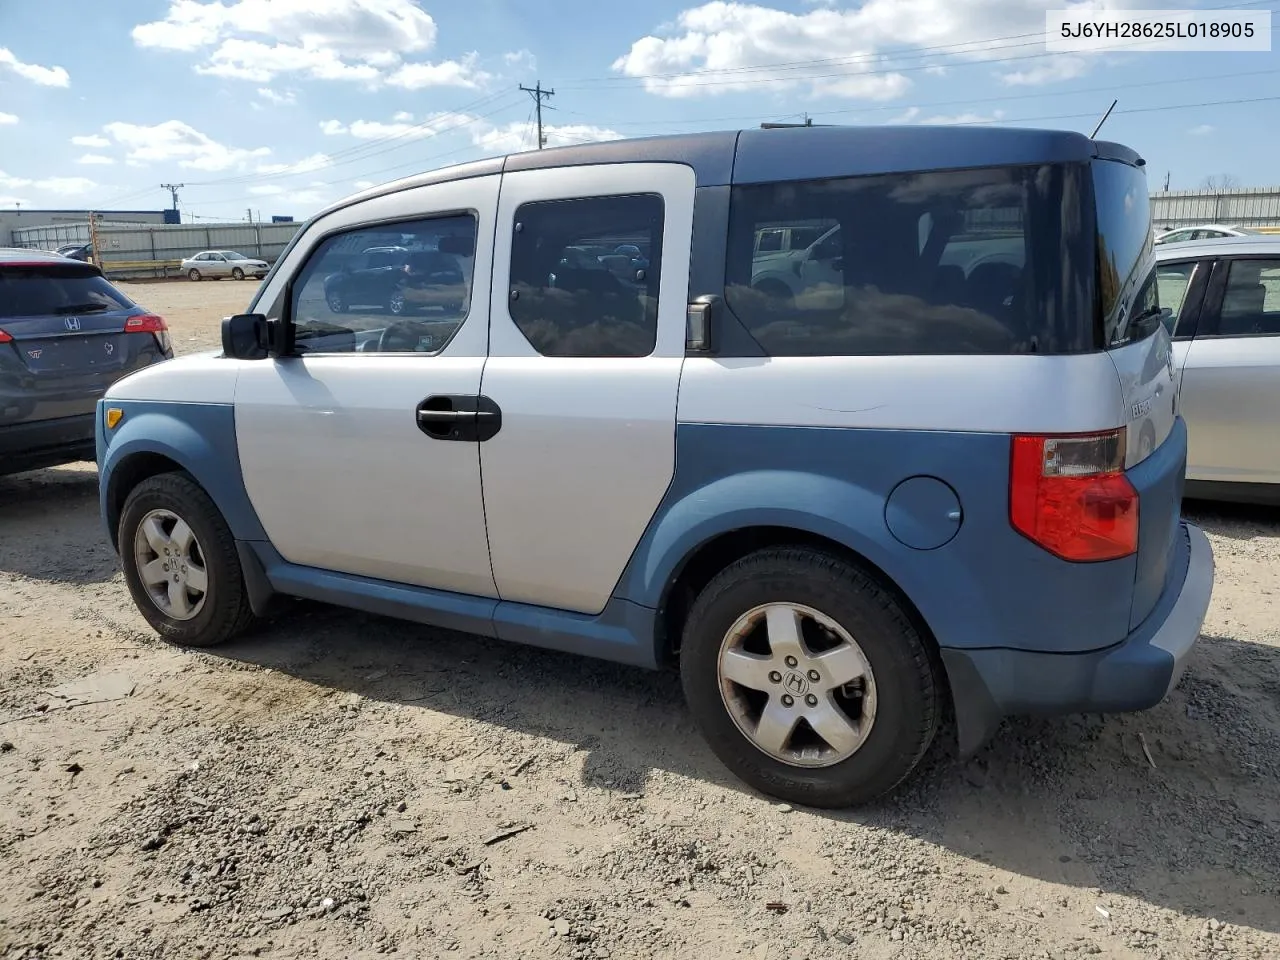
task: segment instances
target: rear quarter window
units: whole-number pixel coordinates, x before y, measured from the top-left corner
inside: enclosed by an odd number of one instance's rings
[[[737,186],[732,189],[725,302],[768,356],[825,356],[1079,352],[1094,348],[1092,264],[1082,166],[1040,165],[1023,167],[946,171]],[[821,233],[813,243],[782,256],[760,257],[754,243],[760,228],[799,221]]]

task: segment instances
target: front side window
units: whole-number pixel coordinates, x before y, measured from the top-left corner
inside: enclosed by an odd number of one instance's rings
[[[1218,328],[1218,336],[1280,336],[1280,260],[1238,259],[1230,263]]]
[[[310,256],[294,282],[291,310],[296,353],[368,352],[433,354],[442,351],[468,316],[473,273],[476,224],[474,215],[461,214],[358,228],[327,237]]]
[[[911,173],[733,187],[725,302],[769,356],[1061,353],[1094,349],[1093,269],[1082,165],[1037,166]],[[752,257],[752,240],[761,224],[803,220],[819,233],[810,245],[773,258]]]
[[[654,193],[526,203],[515,211],[508,304],[510,316],[531,345],[542,355],[558,357],[638,357],[650,355],[656,345],[661,254],[664,213],[663,199]]]

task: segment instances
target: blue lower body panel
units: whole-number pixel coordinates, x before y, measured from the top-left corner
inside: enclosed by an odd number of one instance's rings
[[[1076,654],[1059,654],[1007,649],[941,649],[952,690],[962,755],[970,754],[985,741],[1006,716],[1092,712],[1107,713],[1145,710],[1159,703],[1179,681],[1205,618],[1213,587],[1214,559],[1207,538],[1196,526],[1181,523],[1165,590],[1145,621],[1122,642],[1106,649]]]

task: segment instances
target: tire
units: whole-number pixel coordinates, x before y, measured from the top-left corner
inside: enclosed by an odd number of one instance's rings
[[[233,536],[227,524],[205,491],[185,471],[156,475],[135,486],[124,503],[118,530],[119,551],[128,589],[140,612],[162,639],[175,644],[193,647],[212,647],[242,634],[254,621]],[[186,524],[193,536],[192,547],[183,551],[175,550],[174,561],[181,551],[182,576],[188,580],[182,593],[190,607],[186,616],[175,615],[153,596],[152,591],[162,592],[154,582],[148,587],[140,551],[144,551],[158,563],[167,563],[163,551],[152,548],[151,538],[139,527],[155,518],[163,530],[169,517]],[[205,589],[201,592],[187,584],[199,582],[191,572],[203,564]],[[165,574],[164,592],[172,609],[176,587],[170,588]],[[176,524],[168,527],[175,547],[181,542]],[[145,567],[156,572],[150,562]]]
[[[244,272],[238,267],[233,269],[232,276],[236,281],[240,281],[244,280],[245,276]]]
[[[332,313],[339,314],[347,313],[349,307],[340,291],[335,291],[327,295],[326,302],[329,309]]]
[[[201,281],[202,277],[198,269],[193,268],[189,270],[187,275],[190,281],[195,282]]]
[[[865,804],[889,793],[913,773],[932,744],[942,720],[943,697],[939,662],[895,597],[858,567],[834,555],[808,548],[786,547],[761,550],[731,564],[713,578],[694,603],[684,626],[680,662],[682,685],[692,717],[715,755],[741,780],[770,796],[809,807],[844,808]],[[746,641],[731,641],[729,632],[767,604],[778,610],[788,605],[815,613],[837,629],[833,634],[803,614],[802,656],[816,656],[842,630],[846,639],[843,666],[855,663],[869,675],[834,689],[823,687],[839,674],[828,662],[787,663],[751,681],[773,692],[759,693],[722,678],[722,651],[740,642],[742,653],[753,654],[750,645],[765,642],[765,653],[777,653],[772,637],[762,642],[758,627],[746,633]],[[817,727],[795,726],[776,755],[758,744],[743,728],[763,729],[750,714],[748,701],[767,704],[774,717],[814,716],[824,730],[834,708],[847,720],[837,731],[860,730],[851,750],[823,752],[813,744]],[[739,661],[760,672],[776,663],[756,655]],[[794,692],[793,706],[782,710],[788,688]],[[852,714],[859,714],[860,725],[846,722]]]
[[[407,312],[407,304],[403,294],[398,292],[391,296],[388,302],[388,311],[394,315],[401,316]]]

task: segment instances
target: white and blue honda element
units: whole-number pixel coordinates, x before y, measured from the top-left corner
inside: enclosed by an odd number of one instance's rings
[[[159,364],[116,383],[97,411],[102,512],[138,608],[164,639],[204,647],[242,634],[278,595],[320,600],[383,615],[652,668],[678,666],[691,713],[714,751],[742,780],[774,796],[813,806],[850,806],[884,794],[908,777],[941,733],[969,755],[1011,714],[1145,710],[1178,683],[1210,602],[1214,562],[1205,535],[1179,518],[1187,443],[1155,281],[1145,165],[1129,148],[1061,131],[911,127],[760,129],[549,149],[457,166],[372,188],[326,209],[303,227],[267,277],[249,313],[224,320],[222,351]]]

